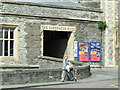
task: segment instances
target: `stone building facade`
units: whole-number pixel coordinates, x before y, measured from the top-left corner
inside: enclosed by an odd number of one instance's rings
[[[23,84],[30,83],[39,83],[44,82],[59,81],[60,79],[62,63],[62,58],[67,55],[69,56],[69,60],[75,65],[79,65],[79,67],[75,67],[78,69],[78,79],[84,78],[90,76],[90,67],[88,64],[84,64],[79,62],[75,62],[74,57],[74,41],[91,42],[102,42],[102,38],[104,41],[104,48],[102,52],[105,54],[102,60],[102,65],[106,67],[115,67],[117,64],[119,55],[118,52],[120,51],[118,47],[118,24],[118,2],[100,1],[92,3],[85,3],[87,2],[76,3],[70,2],[62,3],[59,2],[45,3],[19,2],[14,0],[15,1],[7,1],[3,0],[0,4],[0,42],[0,68],[3,68],[0,72],[0,84],[3,85]],[[107,27],[104,33],[104,39],[101,35],[101,30],[97,28],[101,21],[106,21]],[[83,5],[88,5],[84,7]],[[91,6],[92,7],[87,7],[87,6]]]
[[[79,65],[79,67],[76,67],[78,71],[78,78],[84,78],[90,76],[90,65],[77,62],[74,61],[74,48],[73,46],[75,41],[101,42],[101,32],[98,28],[98,24],[103,20],[103,13],[100,9],[96,8],[84,7],[79,3],[67,3],[63,5],[65,6],[61,6],[61,2],[59,5],[55,3],[46,3],[48,4],[41,3],[21,2],[7,1],[3,0],[0,4],[1,9],[0,10],[0,27],[1,25],[0,32],[0,68],[3,68],[0,72],[1,82],[0,84],[3,85],[23,84],[30,83],[38,83],[43,82],[58,81],[60,80],[62,63],[62,58],[67,55],[69,56],[69,60],[75,65]],[[72,4],[73,6],[70,5]]]
[[[104,47],[105,49],[103,51],[105,55],[102,61],[102,64],[107,67],[115,67],[119,55],[117,54],[118,48],[118,38],[116,38],[118,34],[118,3],[116,0],[115,2],[103,1],[101,0],[96,3],[96,7],[93,3],[90,4],[89,2],[89,6],[95,6],[91,8],[87,7],[81,5],[81,3],[84,5],[88,5],[84,2],[79,3],[72,3],[74,5],[70,7],[71,3],[65,2],[68,3],[66,5],[64,2],[64,6],[60,6],[61,4],[57,4],[53,2],[52,4],[50,3],[44,4],[46,3],[31,3],[8,1],[4,1],[0,4],[2,9],[0,10],[1,14],[1,25],[3,28],[4,33],[7,26],[8,30],[10,36],[11,31],[10,33],[11,28],[14,29],[14,39],[5,39],[6,38],[1,39],[1,46],[0,48],[2,49],[0,59],[1,64],[13,64],[34,65],[38,65],[39,57],[43,57],[45,56],[49,57],[62,58],[66,55],[68,55],[70,59],[74,61],[74,54],[73,49],[74,49],[73,45],[74,41],[95,42],[101,42],[101,32],[98,28],[98,23],[101,21],[106,21],[107,25],[107,27],[104,34],[105,35],[104,42]],[[6,40],[8,40],[8,48],[6,52],[9,52],[5,57],[5,46],[2,44],[4,44]],[[12,40],[14,43],[13,47],[11,43],[11,47],[10,45],[10,41],[12,44]],[[14,48],[13,53],[10,49]],[[10,57],[10,51],[13,55],[11,56]],[[59,36],[58,39],[54,37]],[[111,17],[112,15],[112,19],[111,21]],[[101,9],[97,8],[100,7]],[[76,5],[77,7],[74,6]]]
[[[70,60],[74,60],[74,55],[73,50],[74,48],[72,43],[77,40],[77,41],[96,42],[101,42],[101,32],[98,28],[98,23],[103,20],[103,12],[99,9],[82,7],[78,7],[64,6],[62,7],[58,5],[44,4],[33,3],[17,2],[5,2],[3,1],[1,5],[2,8],[0,12],[1,12],[1,21],[0,21],[3,28],[3,30],[7,27],[13,28],[15,36],[14,43],[13,57],[8,54],[8,57],[0,57],[0,61],[4,64],[14,64],[14,62],[19,64],[34,65],[38,64],[37,62],[39,61],[39,57],[46,56],[58,58],[62,58],[66,55],[68,55]],[[79,4],[73,3],[76,5],[82,5],[78,3]],[[60,36],[57,39],[56,36]],[[10,51],[9,48],[8,51]],[[47,48],[46,50],[44,49]]]

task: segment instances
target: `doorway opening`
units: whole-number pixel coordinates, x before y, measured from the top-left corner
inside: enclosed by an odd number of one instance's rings
[[[44,30],[43,34],[44,32],[43,45],[43,55],[46,56],[59,58],[63,58],[66,53],[66,52],[68,48],[67,49],[68,43],[68,41],[70,37],[71,33],[72,32],[58,31],[54,31]]]

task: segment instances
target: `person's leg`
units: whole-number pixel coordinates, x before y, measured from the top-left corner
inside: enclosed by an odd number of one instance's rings
[[[70,81],[70,76],[69,72],[65,72],[67,73],[67,80]]]
[[[73,75],[71,71],[69,71],[68,73],[67,71],[68,80],[73,81],[74,80]]]
[[[64,70],[62,70],[61,80],[63,83],[65,78],[66,72],[65,70]]]
[[[72,71],[70,71],[71,81],[75,80],[74,79]]]

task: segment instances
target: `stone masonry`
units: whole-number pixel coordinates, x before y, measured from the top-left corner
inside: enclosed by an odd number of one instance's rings
[[[105,17],[104,21],[106,21],[107,25],[107,27],[105,31],[105,41],[104,39],[105,44],[104,49],[105,47],[105,57],[104,59],[106,68],[107,67],[115,67],[118,63],[118,55],[119,57],[118,52],[119,52],[118,45],[118,35],[117,37],[118,33],[117,35],[118,29],[118,2],[117,0],[113,1],[105,0],[101,0],[101,8],[104,12],[104,17]]]

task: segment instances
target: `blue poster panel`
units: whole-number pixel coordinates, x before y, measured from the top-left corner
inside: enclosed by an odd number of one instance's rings
[[[90,52],[90,59],[91,63],[92,61],[96,62],[100,62],[101,54],[101,46],[100,42],[90,42],[89,46]]]

